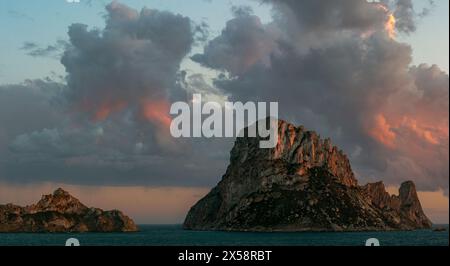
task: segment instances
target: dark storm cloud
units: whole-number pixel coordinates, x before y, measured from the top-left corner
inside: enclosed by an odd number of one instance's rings
[[[233,65],[245,64],[246,60],[236,47],[246,47],[249,51],[265,45],[274,49],[265,52],[265,56],[246,65],[246,71],[229,79],[222,75],[214,83],[235,101],[279,101],[281,118],[305,125],[334,140],[350,157],[354,168],[363,182],[382,179],[391,184],[398,184],[404,180],[412,179],[417,182],[419,188],[432,190],[440,188],[448,191],[448,122],[448,75],[435,66],[410,67],[412,50],[408,45],[397,42],[390,32],[389,16],[392,12],[385,5],[356,0],[352,1],[273,1],[276,15],[275,21],[269,25],[259,25],[260,30],[268,26],[278,29],[280,38],[274,40],[273,35],[262,31],[257,43],[249,38],[238,38],[242,30],[236,32],[224,30],[222,34],[208,44],[205,53],[193,58],[207,58],[212,61],[203,60],[203,64],[236,73],[232,65],[221,65],[223,60],[212,60],[211,52],[227,47],[228,58],[242,59]],[[401,0],[398,4],[406,11],[409,7]],[[240,41],[237,45],[228,41],[235,38]],[[413,30],[411,26],[398,30],[409,31]],[[243,14],[246,19],[254,18],[249,14]],[[403,12],[403,19],[411,15]]]

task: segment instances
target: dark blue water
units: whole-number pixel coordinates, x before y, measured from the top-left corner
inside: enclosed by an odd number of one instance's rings
[[[368,238],[377,238],[381,245],[394,246],[404,245],[411,246],[422,246],[437,245],[448,246],[449,240],[448,225],[443,226],[448,229],[444,232],[437,232],[430,230],[387,232],[312,232],[286,233],[262,233],[240,232],[224,232],[190,231],[182,230],[180,225],[140,225],[140,232],[132,233],[117,233],[45,234],[24,233],[20,234],[0,234],[0,245],[26,245],[30,246],[37,245],[65,245],[66,240],[73,237],[78,239],[81,245],[98,246],[116,246],[189,245],[225,245],[229,246],[240,245],[272,245],[281,246],[285,245],[306,246],[363,246]]]

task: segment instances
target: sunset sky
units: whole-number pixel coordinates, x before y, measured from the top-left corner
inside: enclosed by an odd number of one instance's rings
[[[220,179],[227,166],[233,139],[173,139],[168,132],[170,103],[189,99],[192,93],[202,93],[208,99],[228,99],[234,101],[279,101],[281,118],[318,132],[321,136],[328,137],[348,155],[360,184],[382,180],[393,194],[404,180],[414,180],[425,212],[436,223],[448,223],[449,162],[449,0],[395,0],[371,1],[360,0],[306,1],[155,0],[89,1],[68,4],[65,0],[1,0],[0,5],[0,174],[0,203],[30,204],[61,186],[86,204],[106,209],[118,208],[140,223],[181,223],[189,207],[208,192]]]

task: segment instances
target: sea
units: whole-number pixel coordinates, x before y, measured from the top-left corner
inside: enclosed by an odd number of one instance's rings
[[[0,246],[65,246],[68,239],[75,238],[81,246],[364,246],[367,239],[376,238],[381,246],[449,246],[449,225],[436,225],[436,227],[445,228],[445,231],[422,230],[410,231],[376,232],[233,232],[211,231],[193,231],[183,230],[181,225],[139,225],[140,232],[130,233],[6,233],[0,233]]]

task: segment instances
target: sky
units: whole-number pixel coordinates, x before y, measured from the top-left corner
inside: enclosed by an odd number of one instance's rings
[[[64,74],[64,68],[59,62],[58,58],[35,58],[29,56],[21,49],[24,43],[30,41],[35,42],[43,46],[52,45],[57,39],[66,40],[68,26],[74,23],[82,23],[94,27],[101,27],[105,24],[102,16],[105,14],[104,6],[110,2],[104,0],[96,1],[83,0],[79,3],[68,3],[64,0],[41,0],[35,1],[21,0],[15,1],[1,0],[0,5],[1,22],[0,33],[3,37],[1,53],[2,65],[0,75],[0,83],[16,83],[21,82],[25,79],[53,76],[54,72],[58,75]],[[138,9],[144,6],[161,10],[166,10],[188,16],[198,23],[204,21],[208,23],[212,35],[219,34],[228,19],[232,18],[231,6],[238,5],[239,1],[218,0],[220,1],[194,0],[189,2],[176,0],[126,0],[121,2]],[[247,2],[266,21],[270,20],[270,9],[256,2]]]
[[[188,99],[193,91],[215,98],[245,101],[279,101],[281,118],[319,132],[345,151],[361,184],[383,180],[393,193],[401,182],[410,179],[416,183],[425,211],[434,222],[448,223],[448,141],[449,1],[385,0],[378,2],[360,0],[306,1],[156,0],[89,1],[70,3],[64,0],[0,0],[0,163],[0,202],[31,203],[60,186],[92,206],[121,209],[141,223],[180,223],[190,206],[219,181],[227,166],[232,143],[230,139],[203,139],[175,140],[167,135],[168,108],[171,102]]]
[[[43,46],[50,45],[59,39],[67,40],[67,29],[70,24],[77,22],[86,24],[92,27],[100,27],[104,25],[103,15],[105,14],[104,7],[109,2],[104,0],[98,1],[81,0],[81,3],[68,3],[64,0],[39,0],[35,1],[21,0],[14,1],[2,0],[0,4],[0,33],[3,37],[0,53],[0,83],[18,83],[26,79],[50,76],[64,74],[64,68],[59,62],[58,58],[37,58],[28,56],[22,49],[24,42],[33,41]],[[437,0],[431,9],[430,14],[419,21],[417,31],[413,34],[400,34],[399,39],[410,44],[413,49],[413,58],[415,64],[421,63],[436,64],[448,73],[449,67],[449,36],[448,23],[439,27],[435,26],[449,20],[449,1],[443,0]],[[222,0],[193,0],[188,2],[176,0],[124,0],[123,3],[135,8],[149,7],[181,14],[188,16],[197,22],[206,21],[209,25],[212,36],[218,35],[225,24],[232,16],[231,7],[239,5],[240,1]],[[271,20],[270,6],[260,4],[256,1],[249,1],[245,4],[251,6],[264,23]],[[426,1],[420,0],[415,0],[414,5],[423,6]]]

